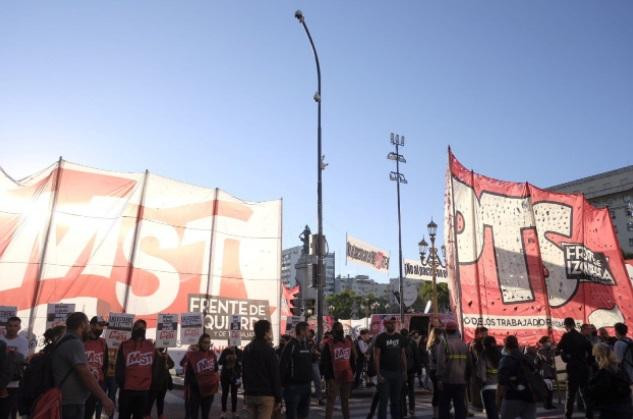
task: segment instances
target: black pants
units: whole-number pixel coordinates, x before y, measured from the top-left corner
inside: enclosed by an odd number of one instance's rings
[[[190,419],[208,419],[211,407],[214,399],[214,395],[203,397],[196,391],[190,393],[189,406],[190,411],[189,416]]]
[[[361,377],[364,370],[365,358],[364,356],[358,356],[356,362],[356,368],[354,382],[354,388],[358,387],[360,384]]]
[[[222,397],[221,395],[222,412],[226,412],[227,406],[227,401],[230,390],[231,400],[231,411],[235,414],[237,407],[237,394],[238,388],[230,377],[221,377],[221,381]]]
[[[452,400],[455,412],[454,419],[466,419],[466,407],[465,403],[466,393],[466,384],[448,384],[444,383],[440,396],[439,405],[439,415],[440,419],[449,419],[450,405]]]
[[[436,371],[434,370],[430,370],[429,373],[433,388],[432,401],[432,406],[435,407],[439,407],[439,403],[440,395],[441,391],[437,388],[437,378]]]
[[[591,406],[589,401],[586,396],[587,396],[587,380],[579,379],[573,378],[575,377],[570,377],[568,381],[568,385],[566,402],[565,417],[571,418],[573,413],[574,403],[576,399],[576,395],[579,393],[582,398],[585,405],[585,417],[589,419],[593,418],[593,414]]]
[[[148,398],[148,391],[143,391],[127,390],[121,389],[119,392],[119,419],[143,419]]]
[[[489,389],[483,390],[482,388],[481,393],[481,398],[482,404],[486,411],[486,415],[487,419],[498,419],[499,417],[496,402],[496,389]]]
[[[415,410],[415,371],[410,371],[407,375],[406,388],[403,388],[402,395],[402,412],[403,416],[406,416],[407,408],[407,397],[408,399],[408,411],[411,412]]]
[[[157,415],[159,416],[163,415],[164,409],[164,402],[167,390],[166,388],[162,390],[150,390],[147,405],[145,411],[145,416],[151,416],[151,412],[155,401],[156,407]]]

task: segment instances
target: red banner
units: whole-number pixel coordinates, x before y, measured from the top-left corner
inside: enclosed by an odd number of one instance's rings
[[[563,318],[572,317],[578,324],[587,323],[608,327],[620,321],[633,325],[633,290],[607,209],[593,208],[582,195],[556,193],[540,189],[530,184],[501,181],[483,176],[465,168],[449,151],[449,174],[447,178],[445,230],[449,265],[449,283],[453,300],[466,339],[472,340],[476,326],[485,325],[497,339],[512,333],[524,344],[534,344],[541,336],[551,334],[557,339],[563,331]]]

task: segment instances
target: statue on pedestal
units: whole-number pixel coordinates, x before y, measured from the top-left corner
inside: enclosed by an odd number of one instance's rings
[[[311,231],[308,225],[306,225],[304,230],[303,231],[299,236],[299,238],[302,242],[303,244],[302,255],[308,255],[310,251],[309,247],[310,243]]]

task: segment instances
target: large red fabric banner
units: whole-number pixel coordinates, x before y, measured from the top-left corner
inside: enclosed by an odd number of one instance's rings
[[[449,283],[454,305],[466,339],[472,340],[476,326],[484,325],[498,338],[515,333],[523,344],[534,344],[541,336],[551,334],[557,339],[564,330],[562,322],[565,317],[573,317],[578,324],[587,323],[608,327],[621,320],[633,325],[633,290],[607,209],[593,208],[582,195],[562,194],[540,189],[530,184],[501,181],[483,176],[465,168],[449,150],[449,166],[446,191],[445,239],[449,264]]]
[[[227,341],[230,315],[236,314],[245,319],[244,338],[252,336],[252,324],[261,317],[270,320],[277,332],[279,319],[281,231],[281,200],[257,203],[242,201],[218,189],[202,188],[147,173],[134,174],[109,172],[61,161],[27,178],[16,181],[0,170],[0,304],[17,306],[19,315],[41,336],[46,316],[46,303],[71,302],[89,315],[127,312],[148,320],[150,327],[154,327],[158,313],[204,312],[206,326],[214,339]]]

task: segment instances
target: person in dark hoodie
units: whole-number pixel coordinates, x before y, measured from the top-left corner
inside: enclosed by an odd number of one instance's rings
[[[596,360],[598,367],[597,371],[591,378],[587,388],[587,394],[593,405],[600,413],[600,418],[619,419],[629,419],[633,418],[633,410],[630,387],[630,380],[628,375],[618,364],[617,358],[613,350],[607,344],[599,343],[593,347],[593,354]]]
[[[157,350],[157,362],[155,362],[153,372],[148,402],[146,409],[146,417],[151,417],[151,412],[155,403],[156,405],[156,411],[159,419],[165,419],[164,412],[164,403],[167,391],[173,389],[173,382],[169,370],[174,367],[174,362],[167,352],[167,348],[161,348]]]
[[[220,377],[222,392],[221,405],[222,403],[222,412],[221,419],[225,418],[227,409],[227,404],[229,392],[231,396],[231,412],[234,417],[237,410],[237,391],[241,384],[242,364],[242,351],[235,345],[229,346],[222,351],[218,364],[222,367]]]
[[[446,323],[446,341],[440,343],[440,347],[438,351],[437,368],[437,385],[440,390],[439,411],[439,419],[448,419],[451,401],[453,404],[455,412],[454,419],[464,419],[467,413],[466,400],[466,384],[469,379],[472,366],[469,359],[467,345],[463,342],[459,334],[457,322],[451,320]]]
[[[251,418],[262,419],[270,419],[274,411],[279,411],[281,407],[281,388],[279,363],[272,345],[272,330],[270,322],[266,320],[260,320],[254,323],[254,338],[245,348],[243,352],[243,380],[245,395],[245,404]]]
[[[312,370],[312,352],[307,340],[308,328],[308,323],[304,322],[298,322],[295,327],[295,337],[293,337],[287,342],[281,355],[280,370],[281,383],[284,388],[283,392],[286,409],[286,419],[305,418],[309,417],[310,402],[311,382],[313,377]]]
[[[321,371],[326,379],[327,397],[325,419],[332,419],[335,402],[338,394],[341,401],[341,412],[344,419],[350,418],[349,407],[349,399],[354,380],[356,361],[356,353],[354,345],[350,337],[345,338],[343,327],[340,322],[335,322],[332,327],[332,338],[325,343],[321,359]]]
[[[480,397],[486,412],[487,419],[498,419],[498,414],[496,402],[496,394],[498,383],[498,370],[501,354],[497,346],[495,338],[491,336],[486,336],[482,342],[483,349],[479,354],[475,367],[475,373],[478,377],[481,389],[480,392]]]
[[[501,419],[536,419],[536,404],[532,393],[521,369],[530,365],[521,353],[516,336],[510,335],[505,338],[504,354],[499,364],[498,374],[497,405],[501,405],[500,412]]]
[[[119,389],[119,419],[126,419],[142,419],[144,416],[152,380],[152,373],[156,360],[156,356],[154,344],[146,338],[146,329],[147,325],[144,320],[136,320],[133,326],[131,339],[122,343],[117,353],[115,374]]]
[[[590,367],[593,362],[591,359],[592,347],[589,341],[576,330],[576,325],[573,318],[569,317],[564,319],[564,324],[567,331],[562,337],[557,347],[562,359],[566,363],[567,377],[568,375],[567,396],[565,414],[565,418],[571,418],[573,413],[573,409],[577,394],[579,391],[585,405],[585,418],[590,419],[593,417],[591,406],[585,395],[590,373]]]

